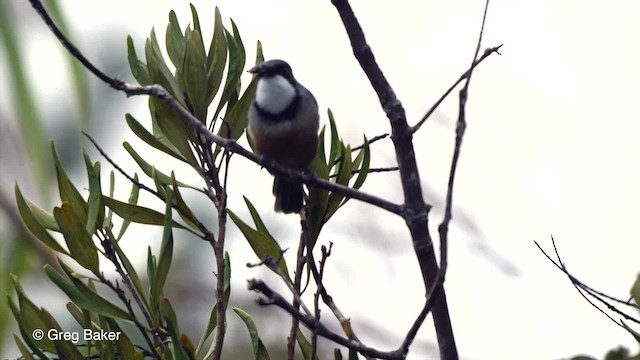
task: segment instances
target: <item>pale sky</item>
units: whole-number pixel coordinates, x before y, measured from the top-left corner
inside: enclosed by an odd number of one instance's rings
[[[640,40],[640,1],[521,1],[493,0],[490,6],[482,49],[503,44],[502,56],[492,55],[474,73],[467,110],[468,127],[461,156],[454,197],[456,209],[450,235],[449,271],[445,285],[459,352],[464,359],[555,359],[584,353],[600,358],[608,350],[621,345],[637,351],[631,337],[584,301],[562,274],[535,248],[534,239],[551,252],[550,235],[554,236],[563,259],[573,274],[591,286],[613,296],[624,299],[638,273],[640,194],[640,107]],[[319,103],[322,124],[328,124],[326,110],[331,107],[344,140],[358,146],[364,133],[370,137],[389,131],[389,124],[350,49],[344,29],[330,1],[226,1],[193,1],[199,13],[206,45],[211,36],[213,7],[217,4],[227,25],[232,17],[240,29],[247,52],[247,65],[253,63],[256,40],[261,40],[267,58],[281,58],[289,61],[298,80],[313,92]],[[401,220],[352,200],[325,229],[320,243],[335,242],[326,280],[337,303],[357,328],[372,327],[372,334],[362,329],[359,337],[368,344],[389,349],[397,347],[423,302],[423,288],[409,237]],[[416,122],[471,62],[485,2],[461,0],[393,2],[355,1],[351,2],[381,67],[405,107],[410,124]],[[70,0],[61,3],[79,47],[91,57],[106,51],[94,39],[106,30],[124,50],[126,35],[132,35],[140,56],[144,40],[153,25],[163,41],[169,10],[175,10],[183,27],[191,20],[187,2],[155,1],[86,2]],[[441,107],[414,138],[423,182],[430,184],[426,201],[438,204],[430,216],[434,237],[441,218],[441,199],[445,191],[457,114],[457,90]],[[38,99],[42,108],[64,104],[73,106],[60,45],[36,18],[18,30],[26,34],[27,70],[32,80],[39,79]],[[258,171],[255,165],[237,157],[234,167],[247,176],[235,176],[230,193],[230,206],[243,210],[242,194],[250,197],[260,212],[267,214],[272,210],[271,179],[266,171]],[[113,121],[122,121],[120,134],[103,136],[103,140],[136,141],[124,123],[124,112],[129,112],[148,125],[144,99],[129,99],[124,111],[113,113]],[[397,175],[371,175],[364,190],[394,201],[402,199]],[[242,294],[246,278],[262,275],[242,265],[256,259],[246,245],[233,245],[238,252],[234,269],[235,292]],[[284,246],[293,247],[298,233],[294,216],[268,216],[269,226],[278,227]],[[429,347],[435,340],[430,320],[426,322],[410,359],[432,359]],[[395,160],[389,140],[376,145],[372,166],[391,166]],[[114,146],[114,156],[132,171],[136,168],[125,152]],[[167,173],[172,169],[161,155],[150,152],[149,159]],[[12,4],[23,15],[31,15],[29,6]],[[470,218],[477,230],[468,229],[465,220]],[[267,324],[258,325],[262,333],[269,332]],[[112,74],[131,81],[130,74]],[[103,86],[91,77],[92,87]],[[0,186],[13,186],[13,178]]]

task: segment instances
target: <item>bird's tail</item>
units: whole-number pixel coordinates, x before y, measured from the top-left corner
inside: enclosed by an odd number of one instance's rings
[[[273,193],[275,197],[275,203],[274,210],[277,212],[281,212],[286,214],[293,213],[299,213],[303,206],[303,188],[302,183],[295,181],[289,181],[275,176],[273,187]]]

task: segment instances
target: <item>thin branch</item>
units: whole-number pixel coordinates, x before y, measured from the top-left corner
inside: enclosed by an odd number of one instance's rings
[[[562,260],[557,249],[554,238],[550,237],[552,242],[557,261],[551,258],[551,256],[544,251],[538,242],[534,241],[535,244],[538,248],[552,264],[566,275],[578,292],[587,302],[617,325],[624,328],[623,324],[617,321],[586,296],[589,295],[615,313],[636,324],[640,324],[640,319],[637,319],[625,313],[608,302],[604,299],[607,299],[620,304],[631,307],[636,310],[638,310],[638,306],[605,294],[594,289],[584,283],[571,274]]]
[[[294,287],[299,294],[302,284],[302,276],[306,258],[304,254],[305,246],[304,238],[300,236],[296,258],[296,268],[294,274]],[[294,358],[297,335],[299,328],[299,320],[293,317],[291,319],[291,324],[290,333],[287,340],[287,360],[293,360]],[[300,305],[297,302],[294,297],[293,306],[297,311]]]
[[[370,145],[380,140],[387,138],[390,135],[387,133],[379,135],[378,135],[374,137],[369,140],[369,145]],[[364,146],[364,144],[352,148],[352,152],[362,149]]]
[[[446,92],[435,102],[416,125],[412,127],[412,132],[417,132],[437,108],[448,96],[463,80],[467,79],[473,70],[485,59],[492,54],[496,53],[500,55],[499,50],[503,45],[499,45],[499,46],[486,49],[483,55],[479,59],[475,61],[471,68],[464,72],[453,85],[452,84]]]
[[[357,341],[346,338],[335,333],[328,329],[320,322],[316,321],[314,317],[308,317],[303,314],[286,301],[281,295],[270,288],[262,281],[254,279],[248,280],[248,289],[262,294],[267,298],[258,298],[258,304],[263,306],[270,305],[276,305],[297,319],[312,331],[336,343],[356,351],[366,356],[381,359],[399,360],[405,358],[398,351],[384,352],[368,347]]]

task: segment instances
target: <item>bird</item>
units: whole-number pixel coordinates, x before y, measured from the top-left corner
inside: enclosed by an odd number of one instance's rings
[[[286,168],[301,171],[305,170],[317,154],[319,122],[318,104],[312,93],[295,79],[290,65],[282,60],[274,59],[260,63],[247,71],[253,74],[257,82],[256,93],[249,109],[247,131],[256,154],[267,158]],[[304,192],[302,182],[286,179],[274,175],[273,192],[275,199],[274,211],[286,214],[299,213],[303,207]]]

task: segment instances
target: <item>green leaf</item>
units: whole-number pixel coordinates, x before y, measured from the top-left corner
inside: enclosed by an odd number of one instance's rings
[[[54,216],[60,228],[72,258],[77,261],[80,265],[96,274],[99,274],[99,262],[97,253],[97,249],[94,244],[91,235],[86,230],[69,203],[63,202],[62,206],[54,208]]]
[[[83,360],[85,359],[75,346],[71,341],[62,339],[58,339],[60,340],[53,341],[57,354],[63,359],[76,360]],[[43,309],[42,308],[41,313],[44,320],[48,325],[49,329],[55,329],[61,332],[61,328],[57,322],[50,313]]]
[[[234,312],[243,320],[249,332],[250,337],[252,342],[253,350],[254,355],[256,360],[265,360],[270,359],[270,356],[259,336],[257,328],[253,320],[250,315],[243,310],[239,308],[233,308]]]
[[[116,333],[121,334],[115,342],[116,347],[119,360],[120,359],[143,359],[142,353],[137,353],[134,346],[132,342],[126,334],[120,327],[117,322],[112,319],[107,319],[110,331]]]
[[[148,176],[152,178],[156,178],[161,184],[166,185],[172,185],[173,181],[171,177],[163,173],[158,170],[153,166],[144,160],[143,157],[138,154],[128,142],[124,142],[123,146],[136,162],[144,173]],[[181,182],[177,182],[178,186],[189,188],[195,190],[199,190],[199,189]]]
[[[279,260],[279,266],[285,276],[289,277],[289,274],[285,259],[282,255],[282,251],[279,245],[275,239],[269,235],[255,230],[253,229],[240,219],[236,214],[229,210],[229,216],[235,224],[241,231],[260,260],[263,261],[269,256],[275,260]],[[270,267],[269,267],[271,270],[276,271]]]
[[[164,225],[164,215],[154,210],[144,207],[126,203],[117,200],[103,195],[103,199],[106,205],[122,218],[137,223],[152,225]],[[171,226],[183,229],[188,229],[180,224],[173,221]]]
[[[169,271],[171,264],[173,251],[172,220],[172,210],[173,200],[172,193],[169,193],[166,203],[163,235],[161,249],[155,277],[151,287],[151,296],[156,299],[160,299],[163,294],[163,290]]]
[[[20,310],[18,306],[8,294],[7,296],[7,302],[11,311],[19,326],[19,330],[22,338],[33,354],[39,356],[39,360],[40,359],[48,360],[49,359],[43,352],[40,348],[31,338],[32,332],[27,332],[24,327],[21,323],[20,316]],[[16,279],[14,274],[10,274],[11,277],[17,292],[23,291]]]
[[[154,29],[152,29],[151,32],[150,37],[145,44],[145,53],[147,61],[147,66],[152,83],[158,84],[165,88],[170,94],[184,106],[185,103],[183,94],[174,76],[166,64],[163,57]]]
[[[60,197],[63,202],[68,202],[74,212],[78,215],[78,219],[82,224],[86,224],[87,220],[87,212],[88,208],[87,204],[68,177],[60,161],[53,141],[51,141],[51,148],[56,170]]]
[[[640,342],[640,333],[634,330],[630,327],[622,320],[621,321],[622,325],[634,338],[639,344]]]
[[[132,38],[129,35],[127,38],[128,60],[129,64],[132,74],[136,80],[140,85],[145,86],[152,84],[148,71],[146,64],[140,61],[136,53]]]
[[[125,117],[128,125],[131,130],[143,141],[149,145],[175,158],[184,162],[188,161],[180,154],[172,148],[166,145],[159,139],[147,131],[145,127],[140,124],[131,114],[126,114]]]
[[[31,233],[48,247],[55,251],[66,255],[70,255],[46,230],[41,223],[35,216],[27,202],[24,198],[17,184],[15,186],[15,195],[18,208],[21,218]],[[56,227],[58,227],[56,223]]]
[[[138,294],[142,300],[145,304],[147,308],[149,307],[145,289],[135,269],[132,265],[130,261],[119,245],[118,241],[114,240],[113,234],[109,230],[107,238],[115,251],[130,280],[133,284]]]
[[[188,356],[182,347],[177,345],[180,344],[181,342],[180,332],[178,327],[177,318],[175,313],[168,299],[164,298],[160,303],[160,310],[162,315],[166,322],[168,332],[172,340],[173,344],[176,344],[173,348],[174,352],[174,359],[179,360],[189,360]]]
[[[308,341],[300,329],[301,328],[298,328],[296,338],[299,347],[302,352],[304,360],[305,359],[311,359],[312,350],[312,346],[310,342]],[[318,358],[316,355],[315,359],[317,360]]]
[[[163,138],[170,143],[185,160],[189,164],[193,166],[197,166],[197,162],[189,145],[189,141],[196,142],[196,137],[195,132],[173,109],[157,98],[150,98],[150,110],[152,114],[152,119],[161,133]],[[156,137],[161,136],[157,134]]]
[[[42,349],[49,352],[55,352],[55,346],[51,340],[46,336],[39,340],[33,338],[33,332],[39,329],[43,331],[45,335],[49,329],[49,327],[42,314],[42,312],[25,294],[15,275],[11,274],[11,278],[17,293],[18,297],[19,313],[18,320],[21,330],[24,339]]]
[[[212,309],[207,326],[199,342],[196,350],[196,354],[200,355],[205,342],[208,338],[213,332],[217,325],[217,301]],[[231,288],[230,290],[231,269],[230,258],[228,252],[225,252],[225,256],[224,261],[225,265],[224,284],[223,282],[224,290],[224,299],[223,301],[225,310],[226,310],[230,295]]]
[[[131,193],[128,200],[129,204],[133,205],[137,204],[139,193],[139,187],[134,182],[132,185]],[[121,226],[119,234],[116,238],[116,242],[120,240],[126,231],[131,222],[131,221],[124,218]],[[137,174],[134,174],[134,179],[137,183],[139,180]],[[110,215],[114,211],[109,208]],[[112,199],[113,197],[111,194],[110,196]]]
[[[27,347],[20,339],[17,335],[13,334],[13,338],[15,343],[19,350],[24,360],[35,360],[35,359],[32,355],[30,350]]]
[[[179,185],[176,179],[173,170],[171,174],[173,190],[175,197],[177,207],[179,211],[179,214],[184,221],[191,225],[195,228],[199,230],[198,224],[200,223],[197,217],[193,212],[188,206],[184,200],[180,192]]]
[[[249,199],[244,196],[243,197],[243,198],[248,209],[251,215],[257,230],[263,233],[272,238],[273,238],[260,216],[255,207]]]
[[[100,163],[96,162],[93,166],[88,155],[83,149],[83,155],[87,171],[89,183],[89,188],[88,211],[86,228],[87,234],[93,234],[96,230],[96,228],[101,229],[104,221],[104,205],[101,200],[102,200],[100,177]]]
[[[211,103],[217,93],[221,83],[227,58],[227,41],[225,35],[220,12],[218,7],[216,5],[215,12],[214,31],[209,49],[207,61],[207,82],[209,95],[207,100],[207,104]]]
[[[184,37],[175,13],[172,9],[169,14],[169,21],[166,32],[166,46],[169,57],[176,68],[181,70],[185,51],[185,44]]]
[[[233,34],[224,29],[227,40],[229,53],[229,61],[225,85],[217,108],[213,118],[216,119],[225,105],[229,100],[232,94],[240,85],[240,77],[244,68],[246,57],[245,50],[240,37],[238,30],[233,21],[232,20]]]
[[[358,176],[353,186],[356,189],[360,189],[366,179],[369,172],[370,160],[370,151],[368,138],[364,137],[363,147],[357,157],[359,158],[363,154],[362,164],[359,170]]]
[[[229,114],[225,119],[225,122],[219,127],[218,134],[219,136],[236,140],[243,134],[248,122],[248,112],[255,95],[257,84],[255,77],[249,85],[240,99],[234,105]]]
[[[334,117],[332,112],[329,108],[328,114],[330,125],[331,140],[329,160],[328,158],[327,164],[329,168],[333,167],[336,163],[342,146],[338,133]]]
[[[114,317],[130,321],[134,321],[134,319],[130,314],[102,297],[93,290],[90,287],[75,276],[73,271],[65,264],[59,260],[60,265],[71,281],[68,280],[59,273],[48,264],[44,266],[45,273],[69,298],[73,303],[82,308],[102,315]]]
[[[192,108],[194,116],[204,123],[206,122],[207,109],[208,105],[208,83],[205,81],[207,72],[206,65],[207,60],[201,34],[197,29],[192,31],[187,31],[185,41],[186,46],[183,67],[183,71],[185,82],[186,93]]]

